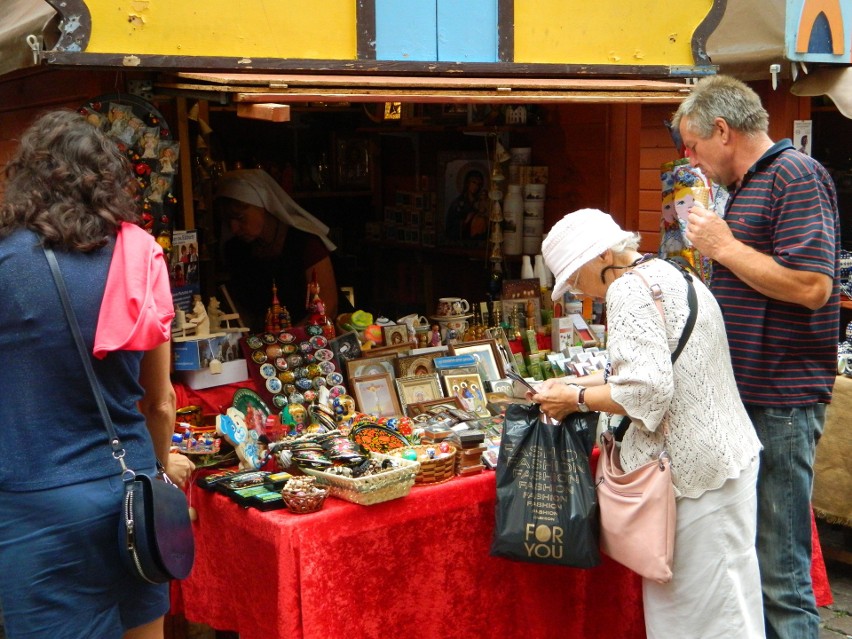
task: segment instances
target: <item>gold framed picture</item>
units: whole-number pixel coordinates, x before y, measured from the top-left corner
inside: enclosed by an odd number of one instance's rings
[[[401,356],[395,361],[397,377],[401,378],[404,377],[420,375],[428,375],[435,372],[434,364],[433,360],[442,353],[428,353],[420,355],[411,355]]]
[[[408,337],[408,327],[404,324],[399,325],[391,325],[383,326],[382,329],[383,337],[385,345],[390,347],[397,346],[404,346],[410,343]]]
[[[398,356],[397,351],[393,350],[386,351],[381,354],[376,354],[376,348],[369,351],[363,351],[361,357],[346,362],[346,367],[347,379],[352,380],[357,377],[362,377],[368,375],[372,375],[384,372],[389,374],[392,378],[396,376],[395,366],[395,362]]]
[[[456,396],[462,404],[462,408],[482,417],[490,417],[490,412],[487,407],[487,400],[480,375],[476,373],[466,373],[462,374],[449,374],[444,376],[444,382],[448,396]]]
[[[350,382],[351,390],[355,398],[359,411],[379,417],[391,417],[401,415],[402,411],[393,383],[393,376],[387,373],[375,374],[352,378]]]
[[[438,399],[443,398],[443,394],[437,373],[433,373],[426,375],[417,375],[400,378],[396,380],[396,385],[399,398],[404,412],[408,414],[407,407],[411,404],[426,402]]]
[[[488,381],[496,381],[505,378],[505,371],[503,365],[502,357],[499,352],[496,340],[492,339],[470,341],[454,344],[450,346],[450,353],[453,355],[469,354],[474,356],[477,368],[483,380]]]

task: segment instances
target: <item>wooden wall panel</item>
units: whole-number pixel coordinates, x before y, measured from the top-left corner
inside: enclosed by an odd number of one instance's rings
[[[580,208],[607,208],[607,191],[608,159],[605,141],[607,137],[607,107],[599,105],[567,104],[547,107],[548,126],[531,127],[527,140],[533,149],[533,163],[549,166],[549,175],[545,207],[545,233],[565,214]],[[511,144],[524,147],[524,138],[518,135]]]
[[[376,0],[376,60],[385,60],[437,61],[438,57],[437,42],[437,17],[435,0],[410,0],[403,11],[396,10],[398,6],[391,0]]]
[[[772,89],[770,81],[758,81],[748,83],[759,95],[764,106],[770,115],[769,124],[769,136],[776,141],[785,138],[793,138],[793,122],[797,119],[809,119],[811,116],[810,99],[792,95],[789,89],[790,85],[789,81],[780,81],[777,89]]]
[[[639,188],[643,190],[653,190],[660,187],[660,169],[655,169],[640,167],[639,184]]]
[[[638,167],[639,176],[637,189],[639,198],[638,208],[639,218],[636,230],[642,235],[640,250],[654,253],[659,249],[660,235],[659,231],[661,210],[661,197],[660,168],[662,164],[675,160],[680,157],[665,123],[671,117],[673,110],[672,105],[643,105],[641,127],[638,145],[640,149]]]

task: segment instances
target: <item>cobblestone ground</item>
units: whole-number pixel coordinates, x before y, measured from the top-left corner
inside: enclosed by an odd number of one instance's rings
[[[852,529],[842,526],[829,524],[821,520],[817,520],[820,540],[826,559],[826,565],[834,603],[819,610],[822,622],[819,639],[837,639],[852,638],[852,564],[848,563],[852,549]],[[838,554],[844,554],[844,562],[838,561]]]
[[[820,614],[822,621],[819,639],[835,639],[852,638],[852,566],[829,561],[827,565],[828,573],[834,601],[832,605],[820,609]]]

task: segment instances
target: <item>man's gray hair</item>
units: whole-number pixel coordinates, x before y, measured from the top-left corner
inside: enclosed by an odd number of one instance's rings
[[[756,92],[741,81],[730,76],[718,75],[701,79],[681,104],[674,115],[672,125],[675,130],[679,129],[682,118],[687,117],[689,130],[703,139],[710,137],[713,131],[715,118],[723,118],[732,129],[748,134],[764,133],[768,131],[769,117]]]

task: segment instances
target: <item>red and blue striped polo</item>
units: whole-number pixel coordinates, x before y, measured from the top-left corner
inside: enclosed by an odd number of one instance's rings
[[[840,236],[836,189],[831,176],[817,161],[795,150],[790,141],[785,139],[772,146],[747,172],[739,189],[731,191],[725,219],[737,239],[788,268],[822,273],[834,278],[834,288],[830,299],[822,308],[812,311],[802,306],[769,298],[751,288],[721,264],[714,265],[712,289],[723,311],[735,375],[744,403],[766,406],[797,406],[829,401],[836,373],[836,355],[839,330],[839,260]]]

